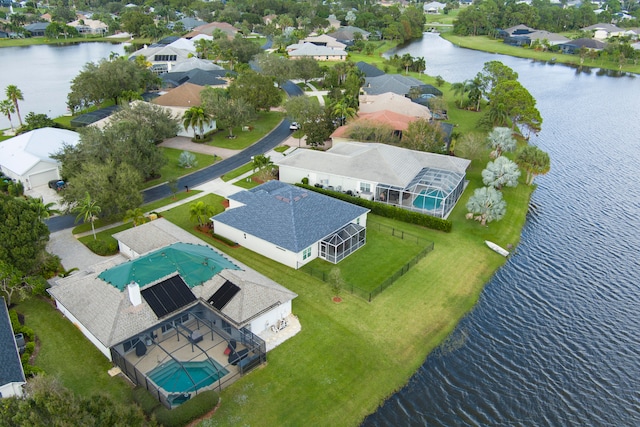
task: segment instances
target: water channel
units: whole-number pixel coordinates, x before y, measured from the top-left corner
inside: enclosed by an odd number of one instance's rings
[[[66,103],[72,80],[79,74],[85,64],[89,62],[96,62],[104,58],[108,58],[112,52],[124,55],[124,44],[98,43],[84,43],[69,45],[40,45],[20,47],[10,47],[0,48],[0,62],[2,69],[0,76],[0,99],[5,99],[4,92],[6,87],[12,84],[17,86],[23,93],[24,100],[19,102],[20,112],[23,120],[28,113],[45,114],[52,118],[64,115],[67,111]],[[6,116],[0,116],[0,129],[10,128],[10,123]],[[17,115],[13,114],[11,119],[15,127],[19,124]]]
[[[596,70],[588,71],[461,49],[430,33],[420,40],[397,51],[426,57],[427,73],[455,83],[474,76],[486,61],[499,60],[519,72],[520,80],[535,97],[544,120],[542,132],[530,141],[551,154],[552,168],[549,174],[539,178],[518,250],[488,283],[477,306],[459,325],[446,344],[431,354],[407,385],[364,421],[363,426],[452,426],[456,425],[545,426],[640,426],[640,242],[640,187],[637,183],[640,170],[640,79],[633,76],[609,77]]]
[[[640,78],[632,76],[610,77],[598,71],[577,70],[558,64],[552,65],[458,48],[431,33],[397,52],[426,57],[427,73],[455,83],[473,77],[488,60],[500,60],[518,72],[521,80],[537,100],[544,120],[542,132],[531,141],[552,155],[552,171],[539,179],[518,250],[488,283],[475,309],[464,319],[445,345],[431,354],[410,382],[364,422],[364,426],[457,425],[553,426],[558,425],[640,425],[640,232],[640,187],[637,182],[640,171]],[[122,54],[123,46],[93,43],[70,46],[39,46],[0,49],[1,76],[0,89],[14,83],[23,91],[25,100],[20,103],[23,117],[30,111],[54,117],[65,113],[70,82],[86,62],[108,57],[111,51]],[[10,127],[6,117],[0,117],[0,129]]]

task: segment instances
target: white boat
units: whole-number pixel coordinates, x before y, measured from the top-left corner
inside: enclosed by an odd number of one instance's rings
[[[497,253],[505,257],[509,256],[509,251],[508,251],[495,243],[485,240],[485,244],[491,249]]]

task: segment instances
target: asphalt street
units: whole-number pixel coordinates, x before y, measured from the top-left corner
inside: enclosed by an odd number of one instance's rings
[[[273,130],[259,141],[237,154],[231,157],[179,179],[178,184],[179,189],[191,188],[219,177],[251,161],[253,156],[266,153],[279,145],[290,136],[289,122],[286,118]],[[75,227],[75,215],[62,215],[50,218],[46,222],[50,232],[54,232]],[[142,191],[144,204],[168,197],[172,194],[167,184],[163,184]],[[282,87],[290,97],[303,95],[304,93],[299,87],[289,80]]]

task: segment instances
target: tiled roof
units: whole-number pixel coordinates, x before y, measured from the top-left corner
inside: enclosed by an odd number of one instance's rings
[[[200,106],[201,104],[200,92],[205,89],[205,87],[189,83],[185,83],[156,98],[151,102],[155,104],[166,106],[178,106],[183,107]]]
[[[330,150],[325,152],[310,150],[298,150],[277,162],[281,166],[287,166],[312,171],[348,177],[405,188],[422,169],[427,167],[455,172],[464,173],[470,164],[469,160],[456,157],[410,150],[380,143],[342,142],[334,145]]]
[[[302,56],[345,56],[346,58],[347,52],[340,49],[336,49],[324,46],[318,46],[312,43],[303,43],[298,47],[289,53],[289,57]]]
[[[20,358],[16,344],[6,304],[4,298],[0,296],[0,386],[11,383],[26,382]]]
[[[88,271],[80,272],[56,281],[56,284],[49,289],[49,293],[61,304],[92,334],[107,348],[141,332],[161,322],[143,298],[140,306],[133,306],[129,299],[127,290],[121,291],[97,277],[101,272],[127,261],[121,256],[91,267]],[[222,311],[229,321],[240,327],[257,315],[277,304],[289,301],[298,296],[275,282],[235,260],[231,259],[241,270],[224,270],[202,284],[191,288],[196,297],[206,300],[227,280],[232,281],[242,289]],[[180,242],[201,245],[203,241],[161,218],[137,227],[136,232],[148,235],[159,230],[170,234]]]
[[[339,229],[367,211],[361,207],[278,181],[270,181],[257,187],[231,195],[230,199],[240,202],[245,206],[230,209],[212,218],[215,221],[222,223],[290,251],[297,253]]]
[[[383,110],[387,110],[407,116],[411,116],[421,118],[431,119],[431,113],[428,107],[414,102],[409,98],[391,92],[387,92],[379,95],[361,95],[360,100],[359,113],[372,113]]]

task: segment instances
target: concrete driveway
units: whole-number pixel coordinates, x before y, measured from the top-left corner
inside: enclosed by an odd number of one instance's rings
[[[67,229],[50,233],[50,239],[46,246],[46,250],[51,253],[60,257],[63,266],[66,270],[77,268],[82,271],[93,265],[113,258],[120,257],[125,258],[121,255],[114,255],[105,257],[97,255],[91,251],[74,237],[70,229]]]

